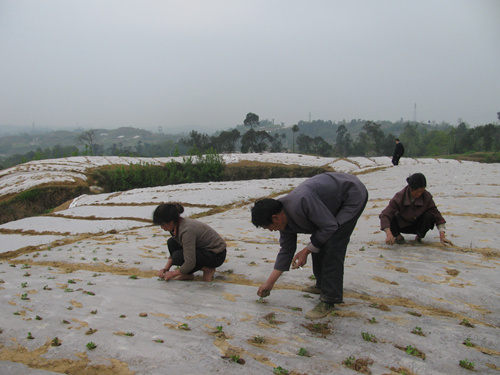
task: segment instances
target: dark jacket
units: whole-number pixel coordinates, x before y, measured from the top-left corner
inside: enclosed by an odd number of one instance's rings
[[[396,143],[394,151],[393,157],[400,157],[404,155],[404,147],[402,143],[400,142],[398,143]]]
[[[311,242],[306,246],[313,252],[319,252],[319,248],[335,233],[339,226],[358,216],[363,209],[367,199],[368,193],[364,185],[356,176],[350,174],[333,172],[317,175],[305,181],[283,198],[277,199],[283,203],[283,209],[288,220],[288,224],[284,231],[280,232],[280,248],[274,268],[283,271],[288,271],[297,248],[297,233],[312,234],[310,238]]]
[[[390,201],[388,205],[379,216],[380,220],[381,230],[383,230],[390,227],[390,222],[395,216],[401,228],[406,227],[416,222],[417,218],[428,211],[435,217],[436,225],[447,223],[437,208],[430,193],[426,190],[420,197],[411,202],[409,186],[406,186],[403,190],[399,191]]]

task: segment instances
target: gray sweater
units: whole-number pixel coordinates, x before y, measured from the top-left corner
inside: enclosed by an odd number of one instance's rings
[[[177,236],[172,237],[183,247],[184,262],[179,270],[183,274],[187,274],[195,268],[196,262],[196,249],[204,249],[216,253],[220,253],[226,249],[226,243],[216,231],[208,225],[198,220],[187,218],[182,218],[179,225]]]
[[[343,173],[331,172],[317,175],[305,181],[287,195],[279,200],[283,203],[284,211],[288,220],[288,225],[280,234],[280,250],[277,257],[274,268],[283,271],[288,271],[297,248],[297,233],[312,234],[307,248],[312,252],[319,252],[322,245],[335,233],[339,226],[356,217],[363,208],[368,197],[368,193],[363,183],[354,175]]]

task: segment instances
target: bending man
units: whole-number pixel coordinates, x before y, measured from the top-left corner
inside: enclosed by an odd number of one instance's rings
[[[316,307],[306,314],[307,318],[314,319],[324,317],[334,310],[334,303],[343,303],[343,281],[345,256],[350,237],[367,202],[368,193],[362,182],[353,175],[342,173],[324,173],[308,179],[283,198],[275,199],[264,199],[257,201],[252,209],[252,224],[271,231],[280,230],[280,249],[272,272],[268,279],[259,289],[257,294],[262,297],[268,296],[275,283],[284,271],[302,266],[306,264],[308,255],[312,253],[313,272],[316,279],[316,286],[305,290],[311,293],[320,294],[320,301]],[[297,233],[311,234],[310,243],[303,249],[297,253]]]

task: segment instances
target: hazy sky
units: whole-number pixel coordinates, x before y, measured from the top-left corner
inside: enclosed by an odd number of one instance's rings
[[[144,0],[0,0],[0,125],[64,128],[113,128],[128,126],[152,129],[209,131],[230,128],[242,123],[248,112],[254,112],[262,118],[290,125],[309,118],[335,121],[356,119],[377,120],[413,120],[416,111],[417,120],[456,123],[459,117],[473,126],[496,122],[500,106],[500,0],[302,0]]]

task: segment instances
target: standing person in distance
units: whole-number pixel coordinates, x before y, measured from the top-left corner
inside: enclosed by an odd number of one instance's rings
[[[256,201],[251,211],[253,225],[272,231],[280,230],[280,249],[270,276],[259,288],[257,294],[261,297],[268,296],[278,278],[291,267],[295,269],[306,264],[308,255],[312,253],[312,267],[316,282],[315,286],[303,289],[309,293],[320,294],[320,301],[315,308],[306,314],[306,318],[315,319],[325,317],[334,310],[334,304],[343,303],[343,290],[344,260],[350,237],[367,202],[368,194],[365,186],[356,176],[344,173],[323,173],[307,179],[286,196],[278,199],[264,199]],[[310,243],[303,249],[297,253],[297,233],[311,234]]]
[[[178,203],[165,203],[159,205],[154,212],[153,217],[154,224],[160,225],[162,229],[171,233],[172,237],[168,239],[167,244],[170,255],[166,265],[163,269],[159,270],[159,277],[168,281],[169,279],[182,280],[190,280],[194,278],[193,273],[199,270],[203,271],[203,281],[211,281],[217,267],[224,263],[226,256],[226,244],[222,237],[212,228],[203,222],[193,219],[179,216],[184,212],[183,206]],[[181,267],[173,271],[169,271],[173,265]]]
[[[399,244],[403,244],[405,240],[401,233],[407,233],[416,234],[415,241],[421,243],[427,232],[433,228],[435,224],[439,230],[440,242],[444,245],[452,245],[451,241],[447,240],[445,236],[445,220],[437,208],[430,193],[426,189],[426,177],[421,173],[414,173],[406,179],[408,185],[394,196],[390,201],[388,205],[379,216],[381,228],[386,234],[386,243],[390,245],[395,243]]]
[[[395,140],[396,143],[394,151],[392,160],[392,164],[396,167],[399,163],[400,158],[403,156],[404,152],[404,147],[403,145],[397,137]]]

